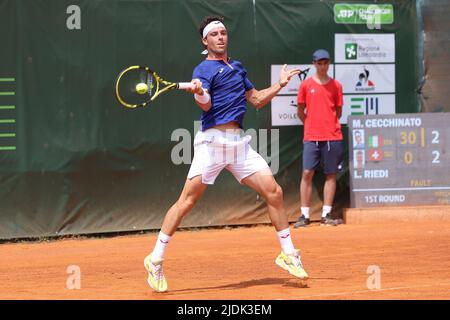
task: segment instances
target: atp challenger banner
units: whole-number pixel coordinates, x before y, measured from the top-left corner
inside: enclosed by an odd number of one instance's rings
[[[191,81],[193,68],[205,58],[197,29],[202,17],[214,14],[223,15],[229,36],[229,55],[243,64],[251,81],[259,91],[277,81],[280,65],[300,66],[304,72],[262,109],[257,110],[249,105],[244,122],[244,133],[252,137],[250,144],[268,163],[277,181],[283,187],[286,210],[292,222],[299,216],[300,200],[298,194],[301,171],[303,129],[296,117],[296,92],[301,81],[314,73],[311,54],[318,48],[328,49],[333,59],[329,74],[345,84],[343,124],[347,115],[416,112],[417,69],[415,4],[408,0],[396,0],[376,8],[366,6],[379,4],[373,1],[360,1],[357,5],[334,1],[299,0],[286,2],[271,0],[238,0],[231,2],[196,1],[112,0],[106,1],[0,0],[0,28],[2,36],[0,55],[0,220],[0,239],[158,229],[167,210],[177,199],[185,182],[193,155],[193,142],[201,112],[190,93],[175,91],[162,95],[146,108],[125,109],[114,98],[114,85],[118,72],[131,65],[149,66],[165,79],[176,82]],[[182,223],[182,227],[195,227],[263,223],[270,222],[265,201],[250,189],[240,184],[225,170]],[[345,169],[339,174],[334,214],[339,216],[350,203],[348,161],[347,155]],[[314,181],[312,220],[322,207],[323,175],[317,174]]]

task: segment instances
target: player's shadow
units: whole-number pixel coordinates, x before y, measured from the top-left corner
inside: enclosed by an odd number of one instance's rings
[[[309,288],[306,282],[299,279],[287,278],[264,278],[262,279],[257,279],[245,281],[240,282],[231,284],[217,286],[203,287],[195,288],[191,288],[176,290],[171,290],[170,293],[180,293],[193,291],[198,292],[198,291],[221,290],[232,290],[243,289],[256,286],[275,285],[280,285],[280,283],[283,287],[296,288]]]

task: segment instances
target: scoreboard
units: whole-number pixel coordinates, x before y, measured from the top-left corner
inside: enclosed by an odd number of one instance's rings
[[[349,158],[351,207],[409,206],[414,205],[450,205],[450,113],[416,113],[410,114],[360,116],[349,116],[348,120],[349,138]]]

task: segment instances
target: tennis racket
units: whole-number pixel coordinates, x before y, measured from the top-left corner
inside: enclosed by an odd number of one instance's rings
[[[115,95],[119,103],[125,107],[130,108],[144,107],[145,106],[156,99],[160,94],[173,89],[193,89],[194,85],[189,82],[185,82],[173,83],[162,79],[158,74],[147,67],[143,66],[130,66],[120,72],[117,78],[115,88]]]

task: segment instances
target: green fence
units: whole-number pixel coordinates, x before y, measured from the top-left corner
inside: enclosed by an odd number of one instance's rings
[[[393,24],[381,24],[381,29],[369,29],[367,25],[336,23],[334,9],[335,1],[297,0],[284,1],[266,0],[203,1],[113,0],[68,1],[64,0],[0,0],[0,27],[2,38],[0,63],[0,239],[137,230],[159,228],[166,211],[179,195],[189,169],[189,164],[175,164],[171,159],[173,148],[183,142],[191,144],[191,140],[178,141],[174,131],[181,128],[193,138],[195,122],[201,115],[190,94],[175,92],[162,96],[150,107],[137,110],[126,110],[115,101],[113,89],[116,74],[127,65],[139,64],[151,66],[170,81],[189,81],[195,66],[204,58],[197,28],[203,16],[213,14],[223,15],[229,32],[231,57],[242,62],[257,90],[270,86],[272,65],[310,63],[312,52],[318,48],[327,48],[334,57],[335,33],[395,33],[395,107],[397,113],[417,112],[417,53],[416,10],[414,1],[404,0],[392,1],[394,11]],[[280,160],[275,177],[284,190],[286,205],[291,221],[299,215],[299,189],[302,149],[302,126],[272,126],[270,105],[258,111],[249,106],[244,125],[246,129],[254,129],[270,142],[267,149],[259,138],[258,150]],[[228,172],[224,172],[192,212],[183,222],[183,227],[246,224],[269,222],[264,201],[255,192],[238,184]],[[349,205],[348,168],[348,163],[339,178],[336,199],[336,214]],[[323,175],[315,176],[313,211],[317,212],[321,206]],[[271,147],[270,138],[279,135],[279,153]],[[358,0],[357,4],[374,3]]]

